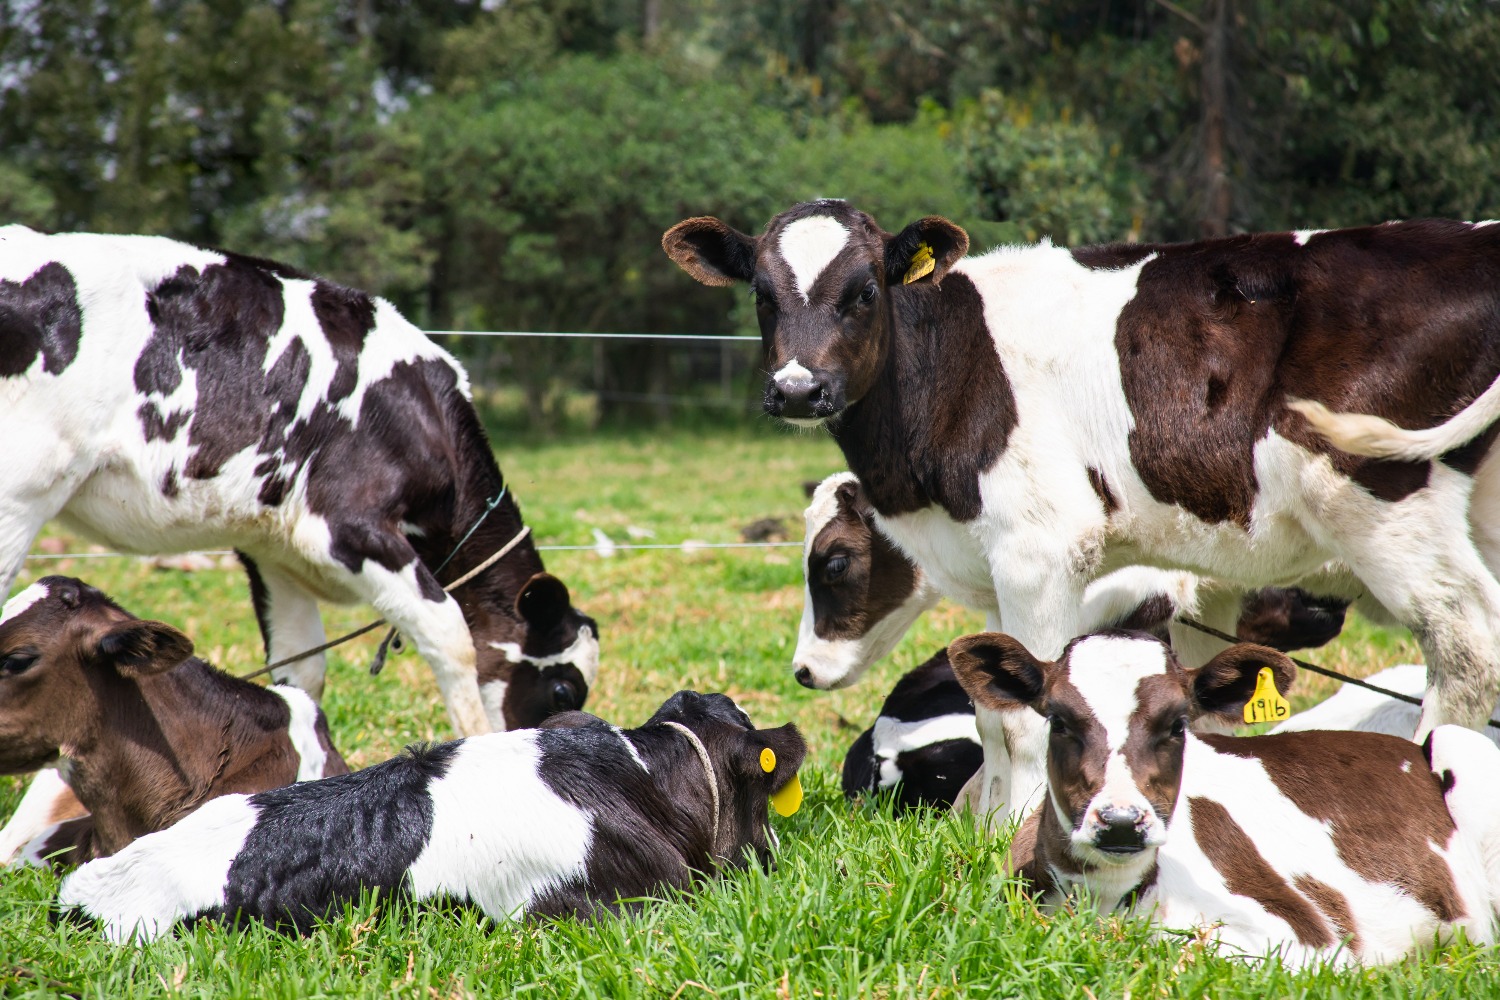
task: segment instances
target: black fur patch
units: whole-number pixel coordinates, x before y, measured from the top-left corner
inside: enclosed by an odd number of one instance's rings
[[[71,273],[60,263],[52,262],[43,266],[27,279],[18,283],[0,279],[0,377],[12,377],[25,373],[40,355],[43,359],[43,372],[55,375],[64,371],[76,357],[81,336],[81,311],[77,297],[77,288]]]
[[[336,908],[359,899],[362,888],[404,893],[406,873],[428,843],[434,818],[428,786],[445,773],[461,742],[411,746],[400,756],[358,772],[313,782],[299,783],[252,796],[250,801],[259,812],[254,826],[228,871],[225,907],[202,914],[212,918],[257,919],[291,926],[303,933]]]

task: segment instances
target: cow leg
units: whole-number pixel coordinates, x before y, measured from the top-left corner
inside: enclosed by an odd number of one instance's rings
[[[82,805],[55,767],[46,767],[35,775],[12,816],[0,832],[0,865],[8,864],[22,848],[39,836],[67,820],[87,815],[88,811]]]
[[[298,583],[273,563],[254,560],[244,552],[236,551],[249,579],[253,605],[262,636],[268,663],[274,663],[303,651],[320,646],[327,640],[316,600]],[[293,685],[305,691],[316,701],[320,701],[323,692],[326,667],[325,654],[317,653],[280,667],[272,672],[273,683]]]
[[[1500,577],[1500,453],[1500,449],[1492,449],[1476,469],[1470,501],[1469,516],[1471,534],[1483,560],[1493,575]]]
[[[1428,487],[1399,502],[1384,502],[1353,486],[1330,497],[1319,511],[1321,528],[1331,550],[1351,568],[1374,598],[1415,634],[1428,663],[1428,686],[1416,739],[1420,743],[1435,726],[1449,722],[1482,729],[1500,695],[1500,586],[1471,539],[1468,518],[1471,479],[1434,462]]]
[[[476,654],[470,631],[457,602],[447,595],[404,538],[394,534],[366,535],[367,545],[358,547],[401,565],[400,570],[389,570],[372,556],[366,556],[357,573],[343,572],[348,587],[373,607],[412,644],[430,665],[456,731],[464,737],[505,729],[503,719],[490,719],[484,708],[477,679]],[[355,531],[341,532],[341,545],[354,549]]]

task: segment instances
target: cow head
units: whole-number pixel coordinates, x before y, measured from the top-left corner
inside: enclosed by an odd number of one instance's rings
[[[1272,668],[1278,687],[1285,692],[1295,677],[1295,666],[1282,652],[1245,643],[1227,648],[1198,670],[1184,669],[1165,642],[1143,633],[1111,631],[1074,639],[1057,662],[1038,661],[1015,638],[994,632],[961,637],[948,648],[955,673],[975,703],[1000,712],[1029,706],[1051,723],[1047,754],[1049,799],[1056,819],[1067,837],[1069,854],[1085,871],[1150,866],[1165,837],[1177,800],[1190,724],[1203,715],[1215,715],[1225,722],[1239,722],[1244,705],[1252,697],[1261,667]]]
[[[745,281],[754,292],[768,375],[763,403],[766,413],[799,425],[814,426],[835,417],[870,391],[884,363],[889,346],[891,287],[914,282],[937,283],[967,251],[969,238],[961,228],[941,217],[927,217],[913,223],[894,236],[882,230],[871,217],[839,199],[802,203],[772,219],[760,237],[747,236],[713,217],[686,219],[665,233],[662,244],[668,255],[696,280],[716,287]]]
[[[598,628],[595,620],[572,607],[567,586],[549,573],[541,572],[532,576],[517,593],[512,614],[496,615],[479,608],[472,609],[481,695],[493,723],[502,719],[506,730],[533,727],[555,713],[581,709],[597,676],[599,657]],[[515,618],[525,624],[522,641],[506,641],[498,637],[515,635]]]
[[[796,725],[790,723],[774,729],[757,730],[748,716],[728,696],[683,690],[670,697],[641,728],[647,729],[669,721],[685,726],[697,736],[707,752],[720,787],[719,839],[715,850],[722,866],[744,867],[750,857],[763,866],[769,865],[774,839],[768,828],[768,802],[795,780],[808,748]],[[683,747],[675,756],[682,774],[673,773],[673,784],[704,780],[701,763],[692,748]]]
[[[858,480],[849,472],[828,477],[817,486],[805,514],[804,568],[805,580],[804,606],[793,663],[797,681],[807,687],[827,690],[853,685],[872,664],[890,652],[918,616],[939,599],[919,569],[873,525],[873,511],[863,496]]]
[[[98,590],[74,578],[51,575],[13,597],[0,612],[0,773],[30,773],[62,753],[76,755],[100,733],[100,711],[120,705],[119,687],[177,667],[191,656],[194,644],[183,634],[165,623],[138,619],[126,612]]]

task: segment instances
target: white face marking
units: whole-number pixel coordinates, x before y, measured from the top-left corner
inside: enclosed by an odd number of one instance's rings
[[[1167,673],[1166,650],[1156,642],[1110,636],[1088,638],[1074,646],[1068,657],[1070,682],[1080,692],[1105,733],[1109,750],[1103,786],[1091,800],[1079,827],[1070,834],[1075,854],[1092,863],[1120,863],[1121,858],[1094,850],[1091,845],[1098,831],[1100,812],[1107,807],[1140,809],[1148,818],[1145,836],[1147,848],[1165,843],[1166,825],[1138,787],[1123,751],[1129,735],[1130,719],[1137,706],[1137,685],[1146,678]],[[1054,798],[1054,805],[1065,828],[1071,825]],[[1125,856],[1125,862],[1136,863],[1138,856]]]
[[[27,609],[48,596],[49,591],[46,585],[39,583],[35,583],[8,600],[0,611],[0,624],[24,613]]]
[[[541,657],[532,657],[523,653],[519,644],[511,642],[489,642],[490,647],[499,651],[512,663],[526,662],[539,668],[570,662],[579,670],[591,688],[596,681],[599,658],[599,647],[591,626],[580,626],[577,636],[572,644],[560,653]]]
[[[817,278],[834,258],[842,251],[848,240],[849,232],[845,226],[829,216],[810,216],[793,222],[782,231],[778,244],[778,249],[792,272],[797,289],[805,302],[809,301],[809,293]]]
[[[1328,230],[1313,229],[1311,230],[1298,230],[1293,233],[1294,240],[1299,246],[1304,245],[1314,236],[1318,235]]]
[[[324,776],[327,754],[318,738],[316,727],[318,709],[308,694],[299,688],[282,685],[271,685],[268,690],[282,698],[289,706],[291,715],[288,726],[288,736],[299,759],[296,781],[318,780]]]

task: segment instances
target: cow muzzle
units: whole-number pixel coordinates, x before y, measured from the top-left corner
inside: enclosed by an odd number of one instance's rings
[[[785,366],[767,379],[763,403],[765,413],[798,425],[815,426],[837,415],[845,405],[842,381],[827,373],[811,371],[793,363]]]

